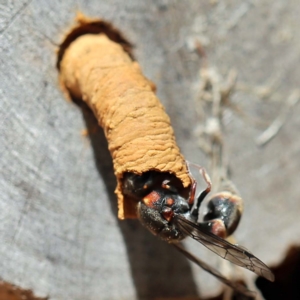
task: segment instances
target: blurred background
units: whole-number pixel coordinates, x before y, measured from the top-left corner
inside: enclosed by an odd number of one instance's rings
[[[240,225],[235,235],[237,243],[243,245],[271,267],[277,266],[284,260],[291,245],[299,246],[299,226],[300,110],[299,99],[300,9],[298,1],[270,0],[152,1],[122,0],[92,1],[8,1],[0,0],[0,150],[1,156],[0,193],[0,279],[24,289],[31,290],[34,295],[52,300],[83,299],[209,299],[221,293],[222,287],[219,282],[189,262],[169,245],[155,238],[135,220],[118,221],[117,216],[117,202],[114,194],[115,182],[110,156],[102,129],[97,129],[88,136],[83,133],[97,125],[90,111],[66,100],[59,87],[56,65],[58,46],[73,23],[78,11],[90,17],[105,19],[117,27],[134,46],[133,52],[145,75],[157,85],[157,93],[171,119],[178,144],[187,160],[205,166],[210,173],[210,158],[202,152],[201,134],[209,117],[209,103],[202,109],[203,73],[207,69],[222,88],[235,73],[236,77],[222,115],[222,135],[231,178],[244,199],[245,211]],[[296,247],[290,250],[294,259],[278,273],[278,283],[268,286],[262,299],[299,299],[299,291],[286,279],[294,272],[299,251]],[[222,271],[222,263],[200,245],[187,242],[187,248]],[[236,271],[255,290],[255,276],[246,271]]]

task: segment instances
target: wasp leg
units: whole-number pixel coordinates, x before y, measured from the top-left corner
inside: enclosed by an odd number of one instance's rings
[[[208,207],[208,211],[204,217],[204,222],[201,222],[201,226],[205,226],[210,232],[223,238],[230,236],[236,229],[238,225],[242,215],[243,209],[243,202],[242,198],[236,195],[229,192],[224,191],[214,195],[208,202],[207,207]]]
[[[207,185],[206,189],[203,190],[197,198],[195,204],[194,201],[196,189],[197,184],[192,175],[190,171],[189,166],[188,169],[192,182],[191,190],[188,203],[194,207],[191,210],[191,215],[192,215],[196,218],[198,218],[200,206],[206,196],[211,190],[212,185],[211,180],[208,174],[204,168],[200,166],[187,162],[187,166],[191,165],[198,168],[199,172],[202,176]]]

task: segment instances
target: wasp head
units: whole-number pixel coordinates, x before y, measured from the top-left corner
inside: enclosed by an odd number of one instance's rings
[[[179,231],[174,221],[174,216],[178,214],[182,215],[189,214],[190,206],[185,198],[186,194],[181,184],[176,177],[168,173],[147,172],[140,175],[128,173],[124,176],[123,187],[123,193],[137,200],[137,215],[142,224],[155,235],[169,242],[183,239],[186,236],[180,231]]]

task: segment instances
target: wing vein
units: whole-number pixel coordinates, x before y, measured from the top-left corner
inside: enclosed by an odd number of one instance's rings
[[[210,250],[224,259],[253,272],[260,276],[264,277],[270,281],[274,281],[274,276],[271,270],[261,261],[251,253],[244,249],[236,245],[234,245],[223,239],[213,234],[206,229],[202,227],[201,228],[201,224],[196,224],[182,216],[178,214],[174,216],[178,227],[183,233],[197,241]]]

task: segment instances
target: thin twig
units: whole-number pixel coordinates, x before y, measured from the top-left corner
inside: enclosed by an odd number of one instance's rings
[[[256,144],[259,146],[262,146],[266,144],[272,139],[276,136],[285,123],[288,116],[291,111],[292,108],[299,102],[300,98],[300,91],[297,89],[291,93],[283,107],[280,113],[277,117],[265,131],[260,134],[256,140]]]

